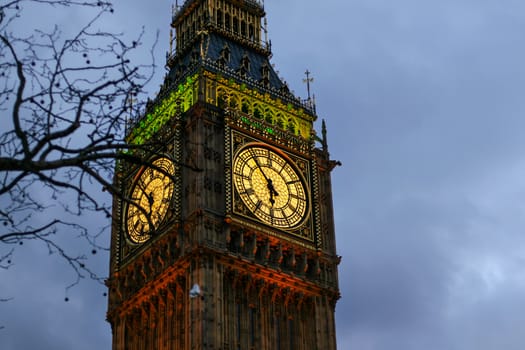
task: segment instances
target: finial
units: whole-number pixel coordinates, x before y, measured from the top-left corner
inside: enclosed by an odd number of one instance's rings
[[[310,85],[314,80],[313,76],[312,78],[311,76],[311,72],[307,69],[305,72],[306,78],[302,81],[307,84],[307,91],[308,97],[306,101],[305,101],[307,106],[315,113],[316,112],[315,99],[315,95],[313,95],[313,99],[311,93]]]
[[[312,100],[311,99],[310,88],[310,83],[314,81],[313,77],[310,77],[311,72],[308,69],[305,71],[306,79],[303,79],[303,82],[307,84],[308,101]]]
[[[264,32],[264,44],[268,46],[270,45],[271,47],[271,44],[269,44],[268,35],[268,24],[266,16],[264,18],[263,30]]]
[[[169,47],[170,55],[173,54],[173,30],[170,29],[169,38]]]
[[[197,31],[196,35],[201,37],[200,46],[200,55],[201,59],[204,59],[205,55],[204,43],[205,37],[210,33],[206,30],[200,30],[198,31]]]
[[[321,139],[323,150],[324,152],[328,152],[327,140],[327,136],[326,123],[324,118],[322,121],[322,141]]]

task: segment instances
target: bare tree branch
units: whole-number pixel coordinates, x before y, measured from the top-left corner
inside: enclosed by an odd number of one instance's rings
[[[101,214],[104,218],[110,218],[112,197],[117,197],[126,203],[138,206],[120,186],[115,185],[113,178],[117,161],[139,166],[148,164],[147,159],[153,157],[161,145],[154,140],[141,144],[130,144],[126,138],[126,125],[129,119],[140,115],[144,112],[140,103],[129,103],[136,97],[145,94],[144,88],[154,74],[154,59],[148,64],[132,64],[131,54],[140,47],[143,33],[139,33],[137,39],[129,41],[122,35],[98,30],[95,25],[105,16],[113,14],[112,3],[105,1],[45,0],[12,0],[0,5],[0,116],[5,116],[0,125],[0,269],[10,268],[17,246],[28,240],[44,243],[50,254],[56,254],[63,258],[76,274],[75,285],[85,277],[101,281],[101,277],[88,267],[86,254],[72,252],[60,244],[57,234],[75,235],[84,240],[93,252],[108,248],[97,244],[97,238],[109,228],[110,220],[94,232],[81,224],[77,218],[87,215]],[[66,10],[78,8],[91,10],[91,18],[71,36],[65,36],[58,27],[46,28],[34,28],[30,34],[22,35],[13,29],[23,21],[26,8],[47,6],[58,7]],[[147,208],[138,208],[146,216],[150,215]]]

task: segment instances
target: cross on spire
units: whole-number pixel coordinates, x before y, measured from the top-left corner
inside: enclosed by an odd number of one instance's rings
[[[310,87],[310,83],[314,81],[313,77],[310,77],[311,72],[307,69],[305,72],[306,78],[302,81],[307,84],[307,88],[308,98],[309,102],[311,100]]]

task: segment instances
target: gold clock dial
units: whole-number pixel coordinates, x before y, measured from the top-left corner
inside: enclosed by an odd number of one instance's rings
[[[165,218],[168,211],[173,194],[174,188],[174,184],[173,177],[175,170],[173,163],[167,158],[162,157],[155,160],[151,163],[157,168],[149,167],[144,167],[134,184],[131,193],[131,199],[134,203],[129,203],[126,208],[125,216],[126,220],[125,225],[128,235],[132,242],[137,243],[145,243],[151,236],[151,232],[157,229]]]
[[[242,148],[236,155],[233,166],[233,176],[235,188],[243,202],[258,219],[276,228],[290,229],[300,225],[306,217],[308,209],[308,197],[305,182],[302,176],[297,170],[292,162],[280,153],[267,146],[258,144]]]

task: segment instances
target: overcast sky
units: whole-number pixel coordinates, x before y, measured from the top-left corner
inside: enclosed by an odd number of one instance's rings
[[[342,297],[336,308],[338,349],[381,350],[500,350],[525,350],[525,21],[525,1],[519,0],[360,0],[286,1],[266,0],[266,8],[275,67],[299,97],[306,97],[306,88],[302,82],[306,68],[313,72],[318,115],[327,122],[330,155],[344,164],[333,171],[333,182],[338,254],[342,256],[339,277]],[[110,327],[105,321],[106,300],[103,287],[87,281],[65,293],[74,276],[62,262],[38,246],[27,245],[17,251],[13,268],[0,272],[0,297],[15,297],[8,303],[0,303],[0,348],[5,350],[38,349],[111,349]],[[109,28],[131,35],[146,27],[145,45],[151,44],[156,30],[161,30],[156,62],[163,66],[168,40],[171,1],[118,0]],[[58,16],[57,23],[66,27],[71,19],[83,20],[81,13]],[[96,259],[101,271],[107,271],[108,257],[101,252]],[[152,96],[161,82],[162,71],[151,87]]]

